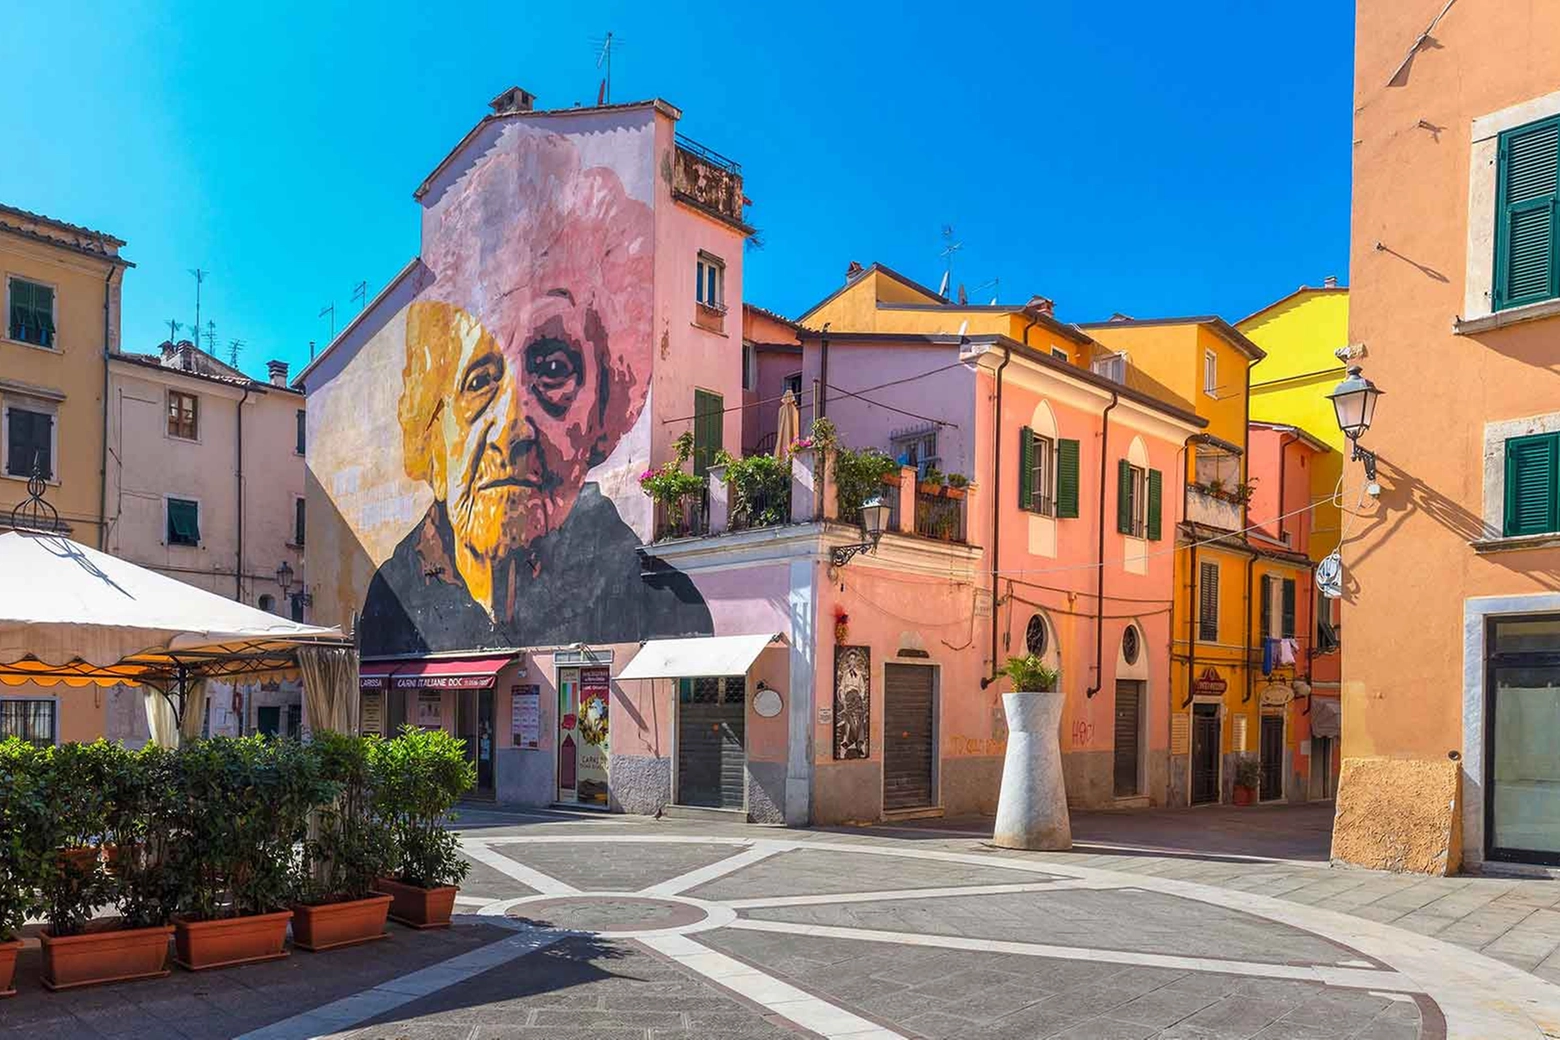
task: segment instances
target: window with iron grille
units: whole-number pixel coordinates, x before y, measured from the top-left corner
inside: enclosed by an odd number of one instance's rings
[[[12,340],[49,348],[55,348],[55,294],[53,288],[21,278],[8,278],[8,295],[9,307],[7,336]]]
[[[56,741],[57,702],[53,700],[35,699],[0,699],[0,739],[16,737],[40,746],[53,745]]]
[[[1219,564],[1209,561],[1201,561],[1199,571],[1199,639],[1208,642],[1217,642],[1219,631]]]
[[[198,417],[199,411],[198,398],[192,394],[170,390],[167,397],[168,403],[168,434],[173,437],[189,440],[196,440],[198,436]]]
[[[938,453],[937,431],[935,428],[896,432],[891,438],[891,453],[902,465],[915,466],[918,472],[918,478],[925,478],[928,469],[940,468],[941,459]]]

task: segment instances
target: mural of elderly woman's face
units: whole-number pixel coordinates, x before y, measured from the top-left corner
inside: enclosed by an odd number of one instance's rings
[[[430,237],[425,231],[424,258],[437,280],[408,310],[401,418],[407,475],[428,482],[446,508],[462,573],[480,600],[486,571],[560,525],[572,510],[588,471],[610,453],[643,409],[650,345],[650,207],[628,197],[616,173],[604,167],[581,169],[573,144],[555,135],[517,131],[461,183],[451,188]]]

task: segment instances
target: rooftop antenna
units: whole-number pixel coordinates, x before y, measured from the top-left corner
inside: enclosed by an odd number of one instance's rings
[[[366,279],[358,283],[353,289],[351,298],[351,302],[356,302],[359,306],[359,313],[363,310],[366,305]]]
[[[244,341],[236,338],[229,341],[229,355],[231,367],[237,368],[239,363],[239,358],[241,350],[244,345]]]
[[[603,38],[591,42],[599,47],[596,68],[605,71],[599,88],[597,102],[598,106],[611,103],[611,65],[613,49],[622,46],[622,42],[616,39],[613,32],[608,31]]]
[[[183,328],[183,324],[175,319],[168,319],[166,322],[170,328],[169,339],[169,343],[176,343],[178,331]]]
[[[944,225],[942,229],[942,237],[945,244],[939,255],[944,259],[945,269],[938,295],[946,298],[951,284],[954,254],[962,248],[962,243],[954,241],[954,230],[952,225]]]
[[[333,300],[329,305],[321,309],[317,317],[324,318],[328,316],[330,320],[330,340],[327,342],[333,342],[335,335],[334,327],[336,306]]]
[[[207,344],[207,352],[214,355],[216,338],[214,320],[208,319],[204,334]]]
[[[995,277],[969,290],[972,295],[977,295],[989,287],[992,291],[991,306],[998,305],[1000,282],[999,277]]]
[[[188,270],[195,277],[196,285],[195,323],[192,327],[198,348],[201,331],[200,311],[201,307],[201,290],[204,278],[210,272],[197,268]]]

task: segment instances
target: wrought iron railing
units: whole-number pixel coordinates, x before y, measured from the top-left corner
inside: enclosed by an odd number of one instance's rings
[[[965,542],[963,499],[937,493],[929,494],[917,489],[915,499],[915,534],[950,542]]]
[[[787,523],[790,519],[791,487],[790,481],[777,488],[760,489],[738,493],[734,491],[730,519],[731,530],[741,530],[775,526]]]
[[[695,494],[686,496],[678,502],[670,504],[657,503],[655,511],[655,541],[689,537],[701,537],[709,532],[709,501],[707,488]]]

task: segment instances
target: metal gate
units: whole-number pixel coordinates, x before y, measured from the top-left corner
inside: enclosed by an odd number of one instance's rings
[[[1283,798],[1284,719],[1281,715],[1263,715],[1261,719],[1260,738],[1260,786],[1259,799],[1264,801]]]
[[[934,677],[932,667],[886,664],[884,687],[884,810],[888,811],[929,807],[934,804],[933,778],[934,728]]]
[[[741,676],[679,678],[677,767],[677,802],[682,805],[737,810],[745,808],[745,678]]]
[[[1117,798],[1134,797],[1140,793],[1139,745],[1140,719],[1143,682],[1139,680],[1117,680],[1115,686],[1114,769],[1114,793]]]
[[[1220,789],[1220,731],[1219,706],[1215,704],[1194,704],[1193,709],[1193,722],[1191,764],[1191,804],[1205,804],[1219,801]]]

